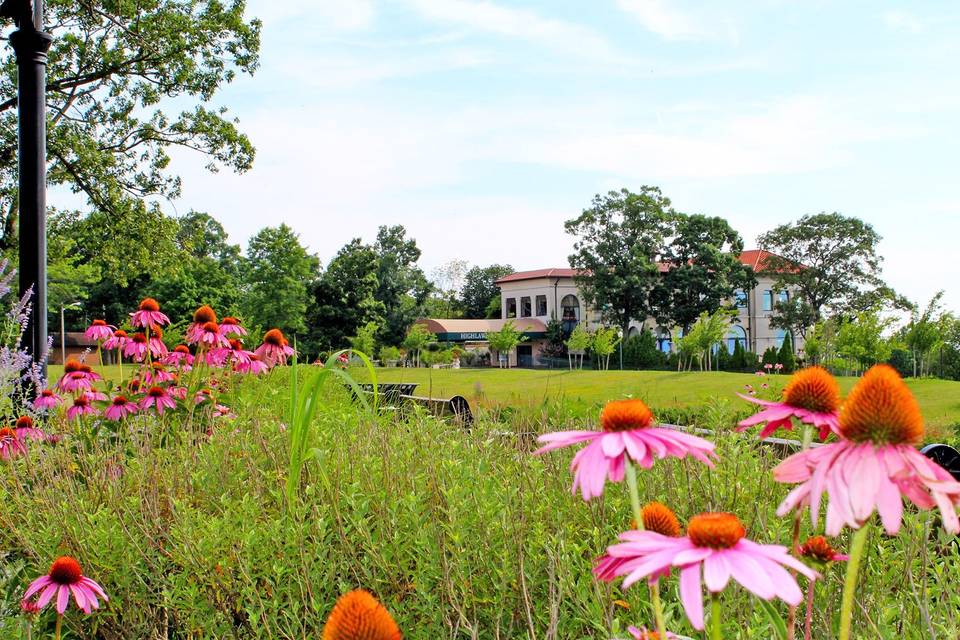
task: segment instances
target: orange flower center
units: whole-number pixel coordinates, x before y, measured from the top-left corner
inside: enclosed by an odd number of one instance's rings
[[[188,354],[190,353],[189,347],[181,344],[182,345],[178,345],[174,348],[174,352]]]
[[[16,439],[16,433],[12,428],[8,427],[0,428],[0,441],[6,441],[12,439]]]
[[[836,411],[840,405],[840,392],[838,383],[833,376],[820,366],[814,366],[803,369],[792,376],[785,388],[783,394],[784,402],[791,406],[822,413],[830,413]]]
[[[363,590],[355,590],[344,595],[338,600],[324,626],[322,640],[402,640],[401,632],[387,610],[371,595]]]
[[[230,339],[229,342],[231,349],[235,351],[239,351],[242,350],[242,343],[238,340],[234,339]]]
[[[16,422],[16,429],[27,428],[33,428],[34,424],[33,420],[28,416],[20,416]]]
[[[112,403],[115,406],[121,406],[125,405],[129,402],[126,397],[121,395],[119,395],[113,398]]]
[[[922,442],[924,431],[923,420],[918,403],[909,389],[894,369],[887,365],[876,365],[866,372],[859,383],[851,391],[841,411],[839,422],[840,431],[845,438],[858,443],[871,442],[877,445],[892,444],[918,445]]]
[[[52,397],[55,395],[53,391],[49,389],[44,389],[40,394],[44,397]]]
[[[90,373],[92,372],[92,368],[88,365],[84,364],[81,364],[81,368],[80,370],[85,373]]]
[[[285,339],[282,333],[279,329],[271,329],[264,334],[263,342],[274,346],[281,347],[285,344]]]
[[[216,322],[217,319],[215,311],[208,305],[203,305],[194,312],[193,319],[194,323],[203,325],[208,322]]]
[[[136,343],[141,344],[145,344],[147,341],[145,334],[141,333],[137,333],[132,336],[132,340]]]
[[[610,401],[604,408],[600,417],[601,425],[604,431],[613,432],[625,431],[649,427],[653,420],[653,414],[643,401],[636,399]]]
[[[48,575],[54,582],[60,585],[72,585],[78,583],[82,577],[82,571],[80,565],[74,558],[67,556],[63,556],[56,559],[52,564]]]
[[[116,337],[127,337],[128,333],[123,330],[119,329],[115,331],[113,335]]]
[[[154,372],[161,372],[165,371],[165,366],[161,363],[155,362],[151,364],[151,368],[152,368]]]
[[[679,522],[673,511],[662,503],[654,501],[644,506],[641,513],[645,530],[656,532],[669,537],[678,537],[682,534]]]
[[[230,316],[229,316],[222,318],[222,324],[227,325],[238,325],[239,323],[238,319],[234,317]]]
[[[809,538],[801,547],[801,556],[808,557],[823,562],[828,562],[833,560],[836,552],[828,542],[824,536],[819,535]]]
[[[89,401],[85,396],[80,396],[76,398],[75,397],[73,405],[81,407],[85,407],[89,406]]]
[[[158,326],[154,326],[152,329],[151,339],[162,339],[163,335],[163,329]]]
[[[68,359],[64,366],[64,373],[70,373],[74,372],[81,371],[83,366],[78,360],[74,359]]]
[[[91,326],[107,326],[105,321],[100,319],[94,319],[91,324]]]
[[[156,398],[162,397],[166,395],[166,393],[164,389],[158,386],[151,386],[147,392],[147,395],[151,397]]]
[[[726,549],[735,546],[746,534],[746,530],[735,515],[728,513],[705,513],[692,517],[688,525],[687,530],[688,536],[695,546],[715,549]]]
[[[210,321],[205,323],[202,328],[204,332],[209,333],[219,333],[219,325],[215,322]]]
[[[142,311],[158,312],[160,309],[160,305],[155,299],[151,298],[144,298],[140,303],[138,309]]]

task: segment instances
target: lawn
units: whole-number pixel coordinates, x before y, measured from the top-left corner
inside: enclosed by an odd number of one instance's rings
[[[735,392],[744,392],[744,384],[758,387],[765,381],[775,390],[780,390],[789,377],[774,375],[762,377],[751,374],[716,372],[533,370],[525,369],[467,369],[451,370],[384,368],[377,371],[379,382],[419,382],[418,394],[440,397],[463,395],[474,405],[530,405],[547,399],[560,398],[583,405],[595,405],[626,395],[641,398],[654,408],[688,407],[716,398],[729,398],[737,402]],[[960,421],[960,382],[932,379],[911,379],[906,381],[916,396],[932,433],[941,432]],[[845,394],[855,384],[857,377],[840,378],[841,386]]]

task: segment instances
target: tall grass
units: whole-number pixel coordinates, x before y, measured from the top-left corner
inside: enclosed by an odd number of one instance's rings
[[[285,369],[243,385],[228,402],[239,418],[202,439],[175,438],[163,449],[134,434],[122,441],[98,440],[84,450],[69,444],[34,450],[0,475],[0,595],[0,637],[21,640],[16,600],[29,578],[46,571],[53,556],[71,552],[112,597],[107,609],[88,619],[69,614],[66,623],[76,639],[316,639],[337,595],[350,588],[366,587],[385,602],[410,640],[532,638],[550,640],[610,637],[610,629],[649,623],[646,588],[621,589],[596,582],[590,574],[592,562],[629,522],[627,496],[617,485],[589,504],[570,495],[569,451],[531,457],[538,432],[585,426],[583,417],[564,403],[548,401],[526,409],[479,414],[470,432],[422,413],[400,416],[355,404],[341,376],[302,366],[297,373],[295,411],[290,399],[295,379]],[[857,594],[855,627],[863,638],[954,638],[960,621],[960,550],[931,514],[910,512],[897,539],[872,532]],[[739,514],[754,540],[788,542],[791,524],[773,512],[788,488],[774,483],[769,471],[778,461],[776,452],[728,431],[729,415],[719,404],[712,413],[721,463],[711,472],[694,462],[664,461],[638,476],[641,498],[665,501],[684,519],[705,510],[728,510]],[[769,617],[757,600],[732,587],[724,593],[725,639],[775,638]],[[829,575],[817,591],[813,638],[834,639],[841,575]],[[662,582],[668,628],[697,638],[684,620],[674,576]],[[288,484],[294,445],[302,450],[292,509]],[[54,620],[47,611],[33,635],[38,639]],[[302,423],[294,440],[294,417]]]

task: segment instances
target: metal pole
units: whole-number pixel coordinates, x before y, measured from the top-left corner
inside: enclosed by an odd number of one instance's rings
[[[6,0],[0,8],[0,14],[14,18],[18,28],[8,38],[16,54],[18,70],[18,83],[19,245],[19,284],[21,296],[32,290],[31,302],[32,308],[24,341],[29,354],[35,360],[41,358],[47,347],[46,218],[46,185],[45,68],[52,37],[42,31],[43,0],[36,0],[35,4],[27,0]],[[40,363],[45,377],[46,361]]]
[[[64,305],[61,305],[60,310],[60,326],[61,348],[61,355],[62,357],[61,364],[66,364],[65,347],[65,334],[64,309]]]

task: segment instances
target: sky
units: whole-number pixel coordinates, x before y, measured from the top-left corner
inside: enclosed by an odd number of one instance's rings
[[[260,227],[287,222],[325,263],[354,236],[371,242],[379,225],[403,224],[422,249],[425,271],[455,258],[481,265],[506,262],[521,270],[566,265],[572,242],[562,228],[600,192],[658,184],[680,212],[724,216],[743,236],[748,249],[761,232],[809,213],[837,211],[869,221],[883,237],[884,276],[895,289],[918,302],[945,288],[947,305],[960,311],[960,160],[960,37],[960,2],[819,1],[527,0],[248,0],[248,14],[263,20],[262,65],[254,77],[240,77],[217,95],[214,103],[227,106],[258,149],[254,169],[242,175],[205,172],[203,158],[178,152],[172,169],[184,177],[183,197],[164,206],[172,213],[201,209],[221,220],[235,241],[243,245]]]

